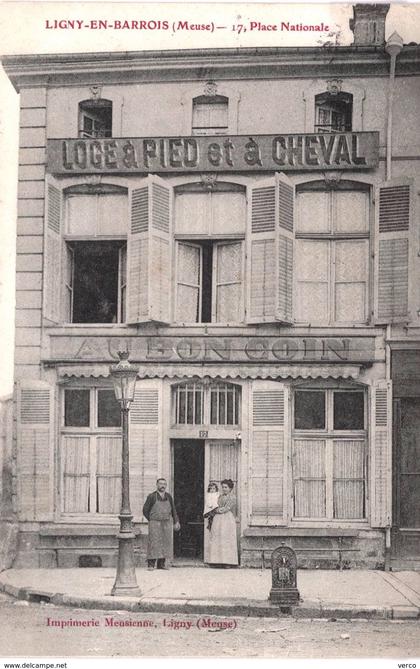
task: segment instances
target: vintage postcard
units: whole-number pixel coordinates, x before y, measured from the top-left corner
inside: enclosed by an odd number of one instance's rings
[[[4,667],[70,667],[96,660],[132,663],[146,658],[267,659],[289,663],[325,661],[415,668],[420,656],[420,272],[419,211],[420,171],[420,4],[410,3],[2,2],[0,6],[0,341],[2,349],[0,368],[0,652]]]

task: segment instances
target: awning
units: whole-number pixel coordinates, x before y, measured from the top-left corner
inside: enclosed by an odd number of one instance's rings
[[[199,364],[194,365],[176,364],[157,365],[152,363],[139,365],[139,378],[188,378],[253,379],[270,379],[287,378],[296,379],[300,378],[305,379],[331,378],[338,379],[358,378],[362,365],[330,365],[320,364],[279,366],[273,365],[262,365],[258,366],[250,364],[219,365]],[[72,364],[66,365],[62,364],[57,367],[58,377],[94,378],[109,377],[109,364],[98,363],[94,365],[90,364]]]

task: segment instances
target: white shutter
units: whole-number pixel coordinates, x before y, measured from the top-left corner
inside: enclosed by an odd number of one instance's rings
[[[413,225],[412,206],[412,181],[407,179],[400,179],[383,183],[379,186],[376,201],[375,254],[375,322],[384,324],[401,321],[410,320],[409,289],[409,283],[412,267],[410,256],[413,251],[410,246],[414,247],[414,240],[410,240]]]
[[[289,178],[282,174],[276,174],[276,192],[278,200],[278,264],[278,289],[276,309],[276,319],[289,324],[293,321],[293,275],[294,253],[294,233],[295,225],[294,221],[295,197],[295,190]]]
[[[127,323],[138,323],[152,321],[170,323],[172,216],[172,189],[161,179],[154,175],[150,175],[131,191],[131,218],[128,239],[128,296]]]
[[[248,274],[249,288],[248,323],[280,322],[292,322],[293,264],[294,221],[294,189],[286,175],[275,174],[275,177],[260,182],[251,188],[250,226],[248,251],[249,259],[249,267]]]
[[[152,383],[139,381],[136,386],[135,397],[130,410],[130,501],[131,509],[135,520],[139,522],[142,518],[142,509],[147,496],[156,489],[156,480],[158,476],[159,422],[161,411],[161,395],[160,388]]]
[[[258,525],[283,525],[287,522],[286,494],[287,433],[288,425],[288,387],[284,384],[271,381],[258,381],[252,383],[251,422],[251,449],[250,474],[251,490],[250,494],[251,504],[251,524]]]
[[[43,381],[20,381],[18,388],[17,420],[17,502],[19,519],[23,521],[44,521],[53,520],[54,514],[54,446],[55,442],[54,423],[54,389]]]
[[[370,514],[372,527],[386,527],[391,525],[392,467],[392,391],[391,382],[381,380],[374,382],[372,389],[371,434],[370,442],[371,446],[371,477]]]
[[[61,276],[62,254],[62,194],[60,189],[50,183],[47,183],[46,215],[44,257],[44,299],[43,312],[46,319],[54,323],[59,323],[61,320],[61,305],[62,281]]]

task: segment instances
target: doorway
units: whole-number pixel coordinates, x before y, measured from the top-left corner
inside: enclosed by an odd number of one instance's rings
[[[393,505],[392,557],[409,560],[419,560],[420,552],[420,398],[407,397],[394,400],[394,433],[393,438],[394,456],[393,489],[394,487]]]
[[[203,535],[204,481],[205,444],[204,440],[196,439],[173,439],[172,444],[173,470],[173,489],[175,502],[181,526],[181,531],[175,534],[174,545],[174,557],[203,559]]]

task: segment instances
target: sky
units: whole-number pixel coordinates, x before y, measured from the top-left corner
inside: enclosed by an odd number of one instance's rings
[[[347,22],[352,15],[352,4],[340,2],[327,3],[237,2],[155,2],[71,1],[64,2],[16,1],[7,2],[0,0],[0,49],[3,54],[61,53],[97,51],[116,51],[162,49],[264,46],[316,46],[320,33],[264,31],[256,29],[239,32],[237,26],[254,24],[275,25],[281,22],[318,24],[322,22],[335,32],[340,32],[340,42],[347,45],[353,41]],[[12,392],[13,382],[14,292],[18,127],[19,98],[4,72],[0,67],[0,228],[1,232],[0,255],[0,398]],[[211,32],[196,32],[152,30],[145,31],[53,29],[54,21],[63,19],[89,21],[93,19],[124,20],[167,20],[172,29],[174,21],[185,20],[195,23],[212,23],[227,27]],[[396,3],[391,5],[386,24],[386,39],[396,30],[406,43],[420,41],[420,4],[416,2]]]

